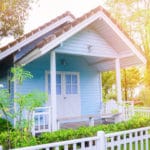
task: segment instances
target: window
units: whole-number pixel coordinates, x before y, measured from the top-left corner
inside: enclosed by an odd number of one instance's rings
[[[67,74],[65,75],[66,87],[66,94],[78,94],[78,82],[77,75],[75,74]]]

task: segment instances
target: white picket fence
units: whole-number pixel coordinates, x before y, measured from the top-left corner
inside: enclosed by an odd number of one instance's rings
[[[39,149],[46,150],[149,150],[150,148],[150,127],[143,127],[145,128],[141,128],[130,130],[113,133],[106,134],[102,131],[99,131],[95,137],[83,138],[79,139],[71,140],[60,142],[53,143],[40,145],[28,147],[13,149],[14,150],[41,150]]]
[[[106,148],[103,150],[107,149],[105,150],[149,150],[150,148],[150,144],[149,146],[150,142],[149,143],[150,135],[150,127],[144,127],[146,128],[142,128],[130,130],[124,131],[108,134],[106,134]]]

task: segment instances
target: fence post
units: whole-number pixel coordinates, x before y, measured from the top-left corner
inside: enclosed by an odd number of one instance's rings
[[[97,142],[97,150],[103,149],[101,150],[106,150],[106,141],[105,132],[103,131],[99,131],[98,130],[97,135],[99,138],[99,140]]]
[[[0,150],[3,150],[2,147],[3,146],[0,146]]]

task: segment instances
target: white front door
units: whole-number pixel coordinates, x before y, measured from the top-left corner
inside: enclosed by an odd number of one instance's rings
[[[81,107],[80,98],[79,81],[79,73],[75,72],[57,72],[56,77],[56,85],[57,103],[57,112],[58,116],[56,117],[72,117],[81,115]],[[50,93],[51,93],[50,88],[50,73],[48,72],[46,72],[46,89],[49,94],[49,102],[48,102],[51,106]]]

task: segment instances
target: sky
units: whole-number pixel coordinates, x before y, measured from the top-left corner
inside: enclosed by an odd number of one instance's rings
[[[29,32],[34,29],[45,23],[58,16],[67,11],[69,11],[76,17],[78,17],[96,7],[100,5],[102,5],[103,7],[104,0],[33,0],[36,1],[36,2],[32,4],[31,8],[33,8],[29,11],[29,15],[25,25],[24,31],[25,33]],[[10,42],[14,40],[12,37],[8,37],[10,38],[4,38],[1,40],[0,47],[5,45]]]
[[[92,9],[100,5],[103,5],[104,0],[37,0],[38,2],[33,4],[32,6],[32,10],[29,13],[29,17],[26,23],[25,28],[25,32],[27,32],[43,24],[60,15],[66,11],[70,11],[71,13],[77,17],[78,17]]]

